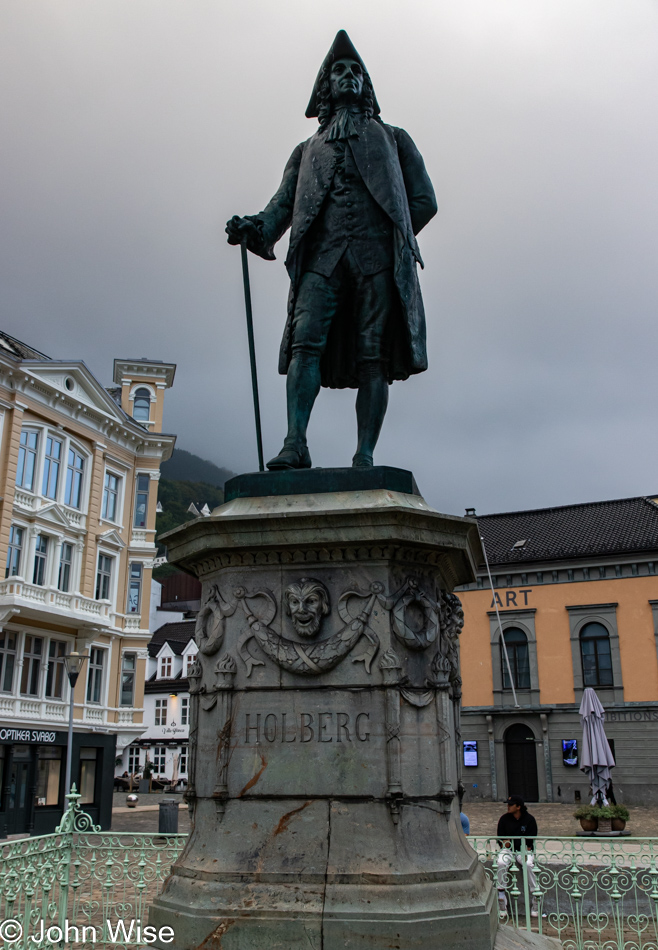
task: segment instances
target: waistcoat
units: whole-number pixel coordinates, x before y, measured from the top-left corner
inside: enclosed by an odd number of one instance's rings
[[[309,232],[303,270],[330,277],[344,252],[349,247],[362,274],[368,276],[393,266],[393,223],[371,195],[358,172],[351,149],[345,140],[332,142],[336,161],[333,179],[318,216]]]

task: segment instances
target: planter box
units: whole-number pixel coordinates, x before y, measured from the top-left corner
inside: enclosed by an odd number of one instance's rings
[[[586,818],[579,819],[581,826],[584,831],[597,831],[599,819],[595,818],[586,819]]]

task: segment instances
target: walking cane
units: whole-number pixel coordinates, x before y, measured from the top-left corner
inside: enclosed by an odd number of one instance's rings
[[[251,371],[252,387],[256,432],[259,467],[260,472],[265,471],[263,455],[257,372],[253,326],[250,286],[246,240],[242,240],[241,245],[241,253],[246,315]]]

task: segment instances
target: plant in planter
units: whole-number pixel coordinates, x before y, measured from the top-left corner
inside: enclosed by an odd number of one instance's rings
[[[591,805],[581,805],[574,813],[574,817],[578,818],[584,831],[596,831],[599,827],[599,820],[602,822],[611,822],[611,831],[620,831],[624,830],[626,822],[629,817],[628,809],[622,805],[611,805],[602,807]]]
[[[616,831],[620,831],[624,830],[627,821],[629,817],[628,809],[622,805],[609,805],[598,810],[602,813],[599,817],[611,819],[611,830]]]
[[[590,805],[581,805],[574,813],[574,817],[580,820],[581,827],[585,831],[596,831],[598,827],[598,813],[600,810],[598,807]]]

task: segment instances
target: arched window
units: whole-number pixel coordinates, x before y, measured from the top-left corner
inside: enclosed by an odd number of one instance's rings
[[[151,394],[148,389],[142,387],[136,390],[134,396],[134,401],[133,418],[138,421],[149,421],[150,415]]]
[[[597,622],[590,622],[583,627],[580,633],[580,640],[583,676],[584,687],[613,686],[613,677],[609,633],[605,626]]]
[[[503,634],[515,689],[530,689],[530,673],[528,643],[526,634],[520,628],[510,627],[505,630]],[[503,689],[511,689],[510,677],[504,654],[503,648],[501,643],[501,657]]]

